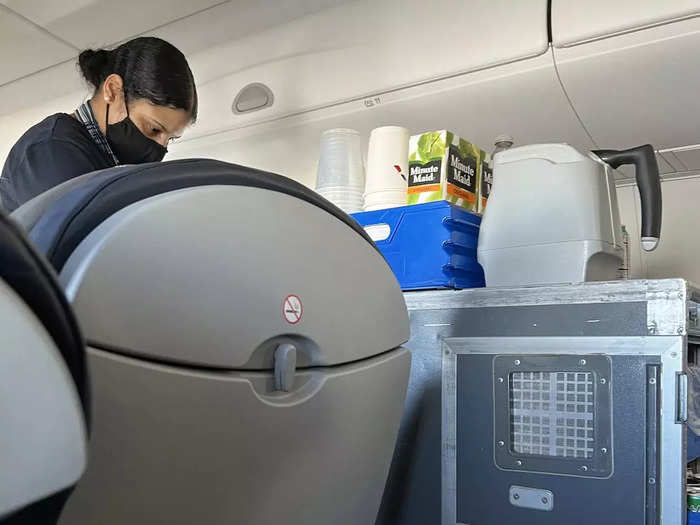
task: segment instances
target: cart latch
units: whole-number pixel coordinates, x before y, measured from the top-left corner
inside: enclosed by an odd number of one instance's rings
[[[687,422],[688,416],[688,379],[686,373],[677,373],[677,400],[676,423],[683,423]]]

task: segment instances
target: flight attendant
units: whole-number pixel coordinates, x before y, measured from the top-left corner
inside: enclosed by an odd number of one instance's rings
[[[86,173],[122,164],[137,164],[163,160],[169,141],[180,136],[185,128],[196,119],[198,102],[194,78],[184,55],[176,47],[161,39],[150,37],[140,37],[127,42],[112,50],[86,50],[80,53],[78,63],[83,76],[94,89],[94,95],[71,114],[59,113],[48,117],[26,131],[10,151],[0,176],[0,204],[9,213],[34,197],[63,182]]]

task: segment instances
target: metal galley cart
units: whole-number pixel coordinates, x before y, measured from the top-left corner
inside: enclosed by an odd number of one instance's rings
[[[407,409],[392,470],[436,476],[426,467],[435,435],[442,435],[440,479],[431,482],[440,488],[442,524],[497,525],[513,524],[524,525],[677,525],[685,522],[687,383],[686,371],[689,348],[692,354],[698,334],[695,308],[700,292],[681,279],[627,281],[502,289],[415,292],[405,294],[411,315],[412,338],[408,345],[415,356]],[[441,369],[441,421],[429,415],[435,375]],[[402,494],[410,500],[419,501],[419,484],[405,481]],[[401,457],[401,449],[411,451],[411,459]]]

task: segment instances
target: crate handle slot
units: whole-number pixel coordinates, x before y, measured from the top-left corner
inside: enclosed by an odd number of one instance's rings
[[[478,224],[463,220],[447,217],[442,220],[444,225],[448,230],[459,231],[469,233],[475,228],[479,228]]]
[[[383,223],[369,225],[364,227],[365,231],[374,242],[378,242],[383,241],[389,238],[391,234],[391,228],[389,224]]]
[[[465,246],[461,244],[456,243],[452,241],[444,241],[442,244],[444,250],[449,254],[454,254],[477,258],[477,252],[476,248]]]

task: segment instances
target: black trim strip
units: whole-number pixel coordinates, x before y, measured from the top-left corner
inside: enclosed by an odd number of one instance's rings
[[[659,488],[661,480],[659,475],[660,439],[659,415],[660,409],[660,385],[661,381],[659,365],[647,365],[646,370],[647,389],[646,410],[646,470],[645,519],[645,525],[657,525],[659,521]]]
[[[75,383],[89,429],[90,417],[89,388],[83,339],[77,321],[52,269],[36,251],[20,228],[10,219],[0,212],[0,278],[8,284],[22,299],[44,325],[59,349]]]
[[[88,349],[98,350],[102,352],[152,365],[163,366],[182,371],[223,374],[224,373],[273,373],[273,368],[233,368],[210,366],[182,361],[153,357],[137,352],[126,350],[108,345],[97,343],[88,339],[87,345]],[[377,358],[395,351],[403,347],[399,346],[388,350],[382,351],[367,357],[330,365],[303,367],[296,368],[299,371],[331,370]]]

